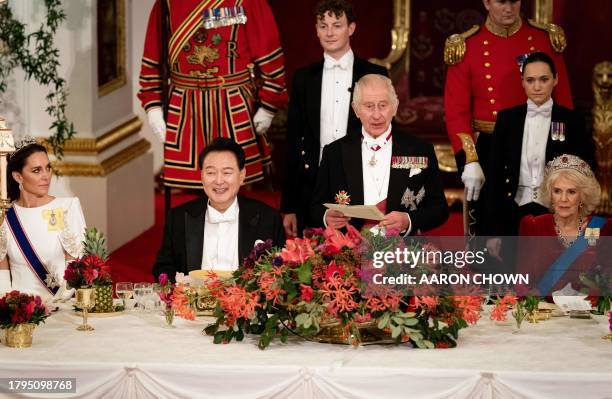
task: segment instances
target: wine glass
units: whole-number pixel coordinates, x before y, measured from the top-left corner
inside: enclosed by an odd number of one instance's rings
[[[134,294],[134,287],[132,283],[130,282],[118,282],[116,285],[116,293],[118,297],[122,299],[124,308],[125,309],[127,310],[126,300],[131,299]]]
[[[145,309],[144,301],[147,296],[152,291],[150,283],[143,282],[134,284],[134,297],[136,301],[137,308],[140,310]]]

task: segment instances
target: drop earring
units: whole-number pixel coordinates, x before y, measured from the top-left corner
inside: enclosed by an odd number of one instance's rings
[[[19,191],[23,191],[23,186],[22,182],[19,182],[18,188],[19,186]]]

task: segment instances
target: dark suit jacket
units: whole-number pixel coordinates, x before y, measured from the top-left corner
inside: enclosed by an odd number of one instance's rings
[[[389,185],[387,195],[387,213],[393,211],[408,212],[412,223],[412,234],[432,229],[444,223],[448,217],[448,209],[439,172],[437,159],[432,144],[419,139],[393,127],[392,156],[423,156],[428,158],[428,167],[412,177],[409,176],[410,169],[390,169]],[[352,134],[325,146],[311,206],[311,215],[313,220],[317,225],[322,226],[325,210],[324,203],[334,203],[334,197],[341,190],[347,191],[351,198],[351,205],[362,204],[364,200],[361,146],[361,135]],[[410,210],[407,206],[402,204],[402,198],[408,189],[416,195],[423,187],[425,191],[425,196],[417,205],[416,210]],[[351,224],[358,228],[363,226],[364,221],[360,219],[351,219]]]
[[[173,282],[176,272],[188,273],[192,270],[197,270],[201,268],[207,198],[203,197],[191,201],[170,210],[166,219],[163,238],[153,269],[153,274],[156,278],[162,273],[166,273]],[[284,246],[285,237],[281,219],[277,211],[262,202],[244,197],[238,196],[239,215],[238,252],[240,262],[249,255],[257,239],[263,240],[272,239],[274,246]]]
[[[308,218],[310,204],[318,170],[320,145],[320,124],[321,90],[324,61],[323,60],[298,70],[295,74],[291,90],[288,115],[288,146],[286,179],[284,183],[281,202],[281,211],[285,213],[293,213],[297,214],[300,229],[310,224]],[[387,76],[387,70],[383,67],[368,62],[355,56],[353,67],[352,87],[363,76],[369,74],[378,74]],[[361,124],[350,105],[349,111],[347,132],[359,132]]]
[[[519,183],[524,127],[527,111],[527,103],[518,106],[502,110],[498,114],[493,134],[488,167],[485,168],[486,184],[485,223],[486,229],[485,233],[492,236],[517,235],[520,221],[518,215],[518,207],[514,201]],[[591,136],[586,133],[584,120],[578,112],[554,104],[552,109],[551,122],[564,122],[566,129],[566,141],[553,140],[549,134],[546,149],[545,161],[548,162],[555,157],[566,153],[578,156],[586,161],[593,167],[595,166],[594,145]]]

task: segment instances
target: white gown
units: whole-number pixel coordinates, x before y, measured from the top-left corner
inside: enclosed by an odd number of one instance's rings
[[[85,229],[85,222],[79,199],[75,197],[67,197],[65,198],[56,198],[44,206],[29,208],[22,207],[14,203],[13,206],[24,230],[31,244],[41,261],[62,288],[58,291],[58,295],[66,285],[63,278],[66,265],[66,254],[75,258],[81,255]],[[7,255],[12,278],[12,289],[41,296],[44,302],[51,298],[51,294],[30,268],[21,252],[5,218],[0,230],[0,260],[4,260]]]

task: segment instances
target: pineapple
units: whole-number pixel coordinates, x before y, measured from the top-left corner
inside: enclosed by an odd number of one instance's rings
[[[108,260],[108,253],[105,238],[103,234],[95,228],[85,230],[85,238],[83,242],[83,256],[92,255],[96,256],[107,262]],[[95,306],[92,310],[92,312],[102,313],[113,312],[114,308],[112,294],[112,282],[109,283],[95,286],[96,296]]]

